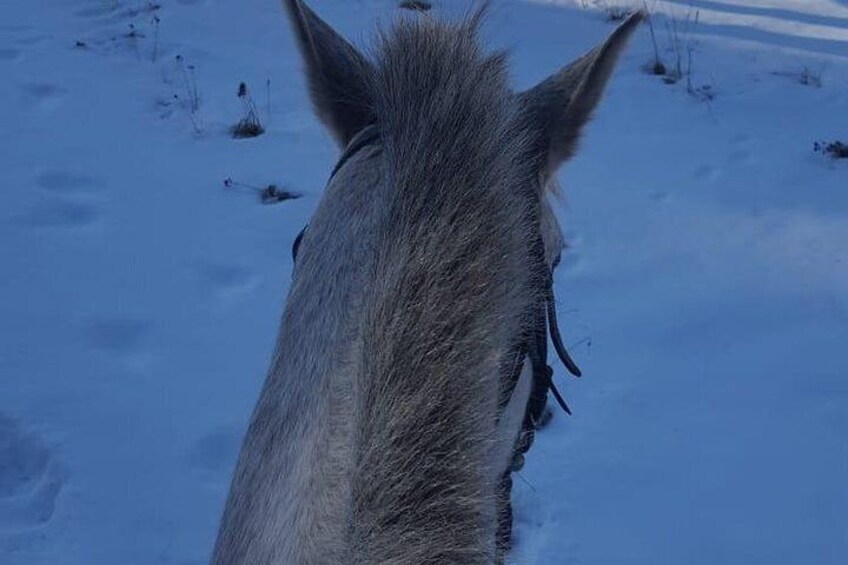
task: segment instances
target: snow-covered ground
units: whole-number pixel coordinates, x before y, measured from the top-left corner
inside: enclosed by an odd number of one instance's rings
[[[291,269],[290,245],[316,203],[337,154],[311,114],[286,22],[276,0],[159,0],[155,10],[142,0],[3,0],[0,28],[0,377],[0,563],[7,565],[201,564],[207,560],[241,435],[265,374]],[[566,197],[559,211],[572,247],[556,279],[563,329],[586,376],[580,382],[558,374],[575,416],[558,416],[539,438],[514,489],[517,527],[514,563],[657,564],[840,564],[848,562],[848,165],[813,152],[814,141],[848,140],[848,6],[845,0],[648,0],[656,10],[655,31],[661,58],[674,69],[674,29],[692,79],[669,85],[642,70],[654,55],[648,27],[638,33],[577,156],[560,174]],[[529,86],[602,39],[612,29],[594,0],[497,1],[485,33],[490,44],[511,49],[516,87]],[[313,0],[316,11],[360,43],[395,10],[392,0]],[[234,141],[227,131],[240,117],[239,82],[249,85],[268,133],[255,139]],[[274,183],[305,193],[301,199],[263,207],[249,189],[224,189],[227,178],[259,187]],[[467,2],[441,0],[433,11],[463,12]]]

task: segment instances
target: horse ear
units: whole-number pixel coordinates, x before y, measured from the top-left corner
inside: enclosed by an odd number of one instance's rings
[[[600,45],[528,91],[519,94],[519,100],[541,133],[541,141],[548,154],[548,171],[552,172],[574,154],[581,131],[590,118],[601,97],[615,65],[629,38],[645,15],[641,12],[635,12],[623,23]]]
[[[373,120],[368,87],[372,67],[366,58],[300,0],[283,0],[283,4],[291,22],[297,44],[303,58],[311,99],[318,117],[328,128],[338,143],[345,146],[356,133]]]

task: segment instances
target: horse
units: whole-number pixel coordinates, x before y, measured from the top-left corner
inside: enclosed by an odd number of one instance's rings
[[[547,330],[570,371],[580,374],[558,337],[550,276],[565,244],[550,202],[558,168],[572,156],[627,41],[643,16],[634,13],[600,45],[523,93],[510,90],[505,53],[487,53],[478,39],[484,8],[455,23],[424,15],[401,18],[381,31],[369,56],[352,45],[301,0],[284,0],[315,112],[343,152],[314,213],[296,242],[293,274],[270,367],[242,445],[211,560],[214,565],[257,564],[409,564],[502,562],[510,544],[510,478],[544,418],[547,395],[553,374],[546,361]]]

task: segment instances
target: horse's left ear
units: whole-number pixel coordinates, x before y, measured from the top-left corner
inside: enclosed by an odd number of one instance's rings
[[[629,38],[645,16],[642,12],[636,12],[617,28],[602,44],[531,89],[519,94],[519,100],[528,112],[541,135],[542,149],[548,151],[548,174],[552,172],[574,154],[581,131],[590,118],[601,97],[615,65]]]
[[[289,16],[298,46],[303,57],[310,94],[316,113],[342,147],[346,146],[353,136],[372,121],[372,112],[368,88],[372,67],[365,57],[311,10],[302,0],[283,0],[284,7]]]

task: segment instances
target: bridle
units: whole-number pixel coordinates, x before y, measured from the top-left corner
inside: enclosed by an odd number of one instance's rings
[[[552,274],[560,259],[559,254],[548,269],[541,233],[539,233],[533,252],[533,261],[540,273],[543,288],[535,310],[531,333],[524,341],[516,346],[513,369],[506,393],[501,399],[501,407],[507,405],[523,370],[525,359],[529,357],[532,373],[532,385],[519,436],[513,449],[512,461],[500,479],[498,486],[498,495],[503,504],[498,514],[498,526],[496,541],[499,550],[506,552],[511,546],[513,521],[511,501],[512,473],[522,470],[524,463],[524,455],[532,446],[536,431],[545,425],[551,414],[545,410],[549,390],[563,411],[571,415],[570,409],[553,381],[553,370],[548,363],[548,334],[551,339],[558,357],[569,372],[576,377],[583,375],[572,359],[562,341],[557,318]]]
[[[512,370],[500,401],[501,410],[507,405],[523,370],[525,359],[529,358],[532,371],[532,386],[518,438],[513,448],[513,459],[498,484],[499,495],[505,505],[498,516],[497,545],[505,550],[511,545],[512,511],[509,501],[512,485],[512,473],[523,468],[524,455],[532,445],[536,430],[544,426],[550,414],[546,409],[549,390],[563,411],[571,415],[570,409],[553,381],[553,369],[548,363],[548,339],[549,335],[557,355],[567,370],[576,377],[583,375],[572,359],[563,343],[559,329],[553,285],[553,272],[560,260],[559,254],[549,269],[541,232],[537,226],[537,238],[531,253],[531,262],[538,271],[538,279],[543,283],[538,302],[534,309],[532,329],[514,348]],[[375,124],[369,124],[355,135],[348,144],[332,171],[328,180],[328,185],[346,163],[361,150],[379,140],[379,133]],[[292,248],[293,260],[296,264],[299,249],[308,228],[308,223],[295,238]]]
[[[366,126],[355,135],[348,144],[333,169],[328,179],[328,185],[340,170],[356,153],[379,139],[379,132],[375,124],[373,123]],[[294,262],[296,262],[299,249],[303,238],[309,225],[307,223],[298,234],[293,242],[292,251],[292,257]]]
[[[552,274],[559,262],[559,255],[554,261],[551,268],[547,268],[544,245],[539,232],[533,252],[534,262],[541,271],[540,278],[543,282],[542,297],[534,315],[533,331],[526,341],[518,345],[515,354],[515,362],[510,382],[510,392],[517,382],[524,364],[525,357],[529,357],[533,373],[533,386],[525,417],[524,430],[541,428],[548,391],[550,391],[563,411],[570,415],[570,409],[553,381],[553,370],[548,363],[548,350],[547,339],[549,335],[559,358],[567,370],[576,377],[580,377],[582,373],[569,354],[561,338],[556,310]],[[346,163],[360,151],[379,140],[379,132],[376,124],[372,123],[360,130],[350,141],[334,167],[328,179],[328,185]],[[292,251],[293,261],[297,261],[298,252],[304,236],[308,228],[308,223],[298,234],[293,242]]]
[[[553,381],[553,370],[548,363],[548,333],[558,357],[569,373],[577,377],[583,375],[564,345],[559,331],[553,285],[553,271],[559,263],[559,254],[549,269],[545,257],[545,249],[540,232],[533,250],[534,262],[540,271],[540,279],[543,283],[541,304],[537,306],[534,316],[533,331],[525,343],[519,344],[516,354],[516,361],[510,383],[510,389],[516,385],[524,363],[525,357],[529,357],[533,373],[533,388],[528,406],[525,425],[529,424],[535,429],[541,425],[549,389],[562,410],[570,415],[571,411]],[[372,123],[361,129],[350,141],[333,169],[327,182],[329,184],[347,162],[360,151],[378,140],[380,135],[376,125]],[[309,224],[306,224],[296,236],[292,245],[292,260],[297,263],[297,255]]]

